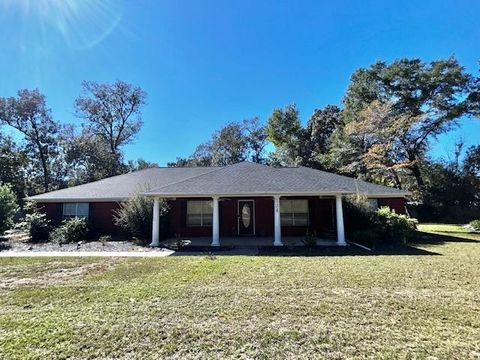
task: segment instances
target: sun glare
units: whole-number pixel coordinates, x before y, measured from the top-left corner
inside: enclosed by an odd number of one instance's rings
[[[34,20],[39,22],[43,33],[47,33],[52,30],[59,32],[69,46],[74,49],[88,49],[98,44],[114,31],[120,23],[123,13],[122,1],[106,0],[0,0],[1,10],[4,16],[8,15],[15,12],[20,15],[23,21],[30,21]]]

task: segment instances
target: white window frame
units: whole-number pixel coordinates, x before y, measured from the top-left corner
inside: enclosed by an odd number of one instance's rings
[[[281,226],[303,227],[308,227],[310,224],[309,207],[309,203],[308,199],[280,199],[280,211],[282,208],[282,202],[289,202],[291,203],[290,208],[291,208],[291,212],[286,213],[281,211]],[[306,202],[306,208],[307,212],[305,213],[298,213],[297,211],[297,214],[306,214],[307,216],[307,223],[297,224],[295,218],[295,213],[293,203],[297,201]],[[291,214],[291,224],[285,224],[284,222],[284,218],[285,214]]]
[[[89,218],[89,214],[90,208],[89,203],[79,202],[75,202],[77,203],[63,203],[62,213],[62,217],[63,219],[70,218],[76,218],[74,217],[87,219]],[[66,209],[70,206],[74,205],[74,212],[70,213],[66,213]],[[86,205],[86,213],[79,213],[79,208]]]
[[[213,221],[213,204],[211,200],[187,200],[186,209],[186,226],[189,227],[212,227]],[[196,213],[196,215],[200,215],[200,224],[189,224],[189,219],[188,204],[193,202],[200,203],[201,203],[201,210],[200,214]],[[210,222],[205,223],[205,218],[210,215]],[[205,211],[208,207],[211,209],[211,212]]]

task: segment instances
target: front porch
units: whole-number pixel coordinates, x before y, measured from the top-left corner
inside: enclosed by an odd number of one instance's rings
[[[191,198],[176,198],[170,200],[170,234],[171,238],[167,243],[178,242],[180,238],[185,240],[185,245],[193,247],[218,246],[228,247],[235,246],[253,246],[257,247],[284,246],[304,246],[305,237],[309,233],[317,237],[317,246],[346,246],[344,227],[342,201],[342,195],[328,196],[321,195],[313,196],[218,196]],[[154,197],[152,240],[151,246],[161,246],[159,232],[159,197]],[[333,238],[337,241],[328,240]]]
[[[237,248],[240,247],[272,247],[274,243],[274,237],[221,237],[221,247]],[[190,248],[202,248],[211,246],[212,241],[212,237],[182,237],[180,238],[171,238],[160,242],[160,246],[168,248],[176,248],[180,246],[187,249]],[[283,246],[288,247],[301,247],[305,246],[304,242],[305,238],[303,237],[283,237],[282,240]],[[317,238],[316,245],[322,247],[337,246],[337,240],[332,240]]]

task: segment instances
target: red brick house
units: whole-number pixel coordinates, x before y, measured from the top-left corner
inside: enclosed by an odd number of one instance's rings
[[[388,206],[398,213],[405,213],[405,196],[409,194],[404,191],[374,184],[335,174],[303,167],[289,168],[278,168],[247,162],[242,162],[231,166],[214,167],[152,168],[113,177],[82,185],[30,197],[40,205],[54,224],[58,224],[65,217],[77,216],[86,217],[99,234],[111,234],[119,231],[113,221],[113,211],[118,208],[120,202],[125,201],[133,194],[140,192],[154,199],[154,210],[152,236],[152,246],[159,246],[159,199],[166,199],[170,202],[169,227],[169,236],[196,237],[211,237],[211,246],[220,246],[222,237],[272,237],[273,245],[282,246],[282,237],[304,236],[308,228],[314,230],[319,237],[335,238],[338,245],[346,245],[342,203],[342,196],[352,194],[364,194],[374,206]]]

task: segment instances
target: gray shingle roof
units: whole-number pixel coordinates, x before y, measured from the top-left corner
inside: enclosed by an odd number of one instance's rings
[[[242,162],[234,165],[220,167],[152,168],[113,177],[82,185],[30,197],[30,199],[39,202],[96,201],[123,201],[136,192],[143,192],[149,195],[171,197],[221,195],[268,195],[272,194],[289,195],[326,195],[355,193],[359,192],[371,196],[379,196],[402,197],[409,193],[392,188],[378,185],[331,173],[303,167],[293,168],[276,168],[248,162]]]
[[[374,184],[348,177],[304,167],[292,168],[276,168],[249,162],[242,162],[237,164],[219,168],[210,172],[188,179],[150,190],[146,194],[162,196],[190,196],[213,195],[252,195],[273,194],[308,195],[362,193],[371,196],[395,196],[399,197],[407,195],[407,192],[384,186]]]
[[[51,202],[74,201],[80,200],[85,201],[121,201],[126,199],[134,193],[146,191],[150,189],[163,186],[183,180],[218,169],[217,167],[185,167],[183,168],[151,168],[108,178],[81,185],[42,194],[30,197],[29,199],[39,202]]]

